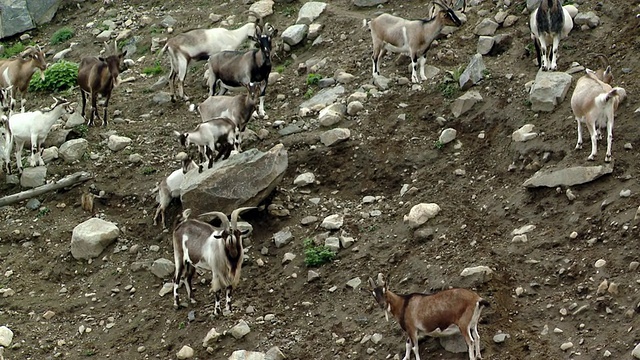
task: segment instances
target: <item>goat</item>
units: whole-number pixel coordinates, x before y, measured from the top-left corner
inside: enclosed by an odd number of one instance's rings
[[[418,342],[418,331],[422,331],[431,336],[441,337],[461,333],[467,345],[470,360],[481,359],[480,348],[480,340],[477,328],[482,309],[489,306],[488,302],[472,291],[460,288],[445,290],[432,294],[413,293],[406,295],[399,295],[389,291],[382,275],[380,272],[377,285],[370,277],[369,282],[370,289],[379,306],[384,310],[387,321],[389,312],[397,319],[401,327],[408,337],[406,344],[406,351],[403,360],[410,360],[410,350],[413,349],[416,359],[420,360]]]
[[[210,89],[209,96],[216,94],[216,89],[219,79],[220,85],[220,95],[225,94],[227,89],[241,86],[245,86],[251,83],[263,82],[260,95],[259,115],[264,117],[266,114],[264,110],[264,99],[268,82],[269,75],[272,68],[271,57],[272,39],[279,31],[267,23],[265,26],[266,30],[263,34],[261,26],[256,26],[256,37],[249,37],[257,44],[258,48],[246,52],[230,51],[225,51],[212,55],[209,59],[208,79],[207,83]]]
[[[213,162],[221,158],[226,159],[230,156],[232,150],[238,150],[237,139],[237,125],[231,120],[225,117],[218,117],[199,124],[196,127],[193,131],[181,133],[174,131],[180,142],[183,147],[188,148],[189,145],[194,144],[198,146],[200,163],[198,167],[200,173],[203,171],[203,156],[209,159],[208,168],[212,168]],[[216,149],[219,149],[218,154],[214,159],[211,152]]]
[[[33,167],[37,164],[42,167],[44,164],[41,154],[42,150],[42,146],[52,126],[63,114],[73,111],[66,99],[58,98],[54,98],[54,103],[51,108],[45,111],[36,111],[12,114],[8,119],[7,133],[9,139],[7,142],[8,149],[5,149],[6,154],[10,153],[12,144],[15,143],[16,149],[15,154],[18,171],[22,173],[22,158],[21,153],[25,143],[30,141],[31,147],[31,153],[30,166]],[[9,156],[5,160],[5,167],[8,173],[10,173]]]
[[[107,115],[108,105],[113,89],[120,84],[120,79],[119,75],[123,67],[124,53],[118,51],[116,42],[114,40],[114,54],[105,58],[92,56],[82,58],[79,66],[77,82],[81,89],[82,101],[82,115],[85,119],[86,97],[90,95],[91,101],[90,115],[88,125],[93,127],[94,123],[94,116],[100,119],[97,107],[98,94],[105,98],[104,107],[104,114],[102,120],[102,126],[106,126],[108,122]],[[108,47],[106,42],[104,46]]]
[[[407,54],[411,57],[412,71],[411,79],[413,83],[418,83],[422,80],[427,80],[424,70],[426,59],[426,53],[434,39],[438,36],[445,25],[461,26],[462,22],[456,15],[454,10],[438,1],[434,1],[434,10],[434,15],[431,19],[410,20],[384,13],[369,22],[371,32],[373,47],[372,59],[373,63],[373,76],[379,75],[379,63],[382,56],[388,51]],[[420,79],[417,74],[419,64],[420,68]]]
[[[255,37],[257,23],[250,22],[235,30],[230,30],[223,28],[199,29],[191,30],[169,39],[161,51],[161,55],[168,51],[171,68],[169,77],[169,81],[172,95],[172,101],[176,100],[176,82],[179,97],[186,101],[189,99],[184,92],[184,82],[186,75],[187,69],[191,60],[206,60],[211,56],[216,53],[227,50],[235,50],[249,37]],[[261,23],[261,17],[250,11],[258,18]]]
[[[602,67],[595,71],[597,78],[607,84],[611,84],[614,80],[612,70],[607,57],[602,54],[594,54],[600,60]]]
[[[178,198],[180,195],[180,186],[184,178],[184,176],[189,170],[197,168],[199,166],[191,159],[186,155],[181,158],[182,163],[182,167],[174,171],[168,176],[160,182],[156,198],[158,205],[154,218],[153,226],[156,226],[159,215],[162,221],[163,229],[166,229],[165,211],[173,198]]]
[[[591,153],[587,160],[594,160],[597,152],[597,139],[598,135],[596,127],[603,128],[606,126],[607,132],[607,151],[605,157],[605,162],[610,162],[612,158],[611,152],[613,136],[614,117],[619,104],[626,98],[626,90],[618,86],[614,88],[599,78],[596,72],[586,68],[586,74],[579,79],[577,83],[571,98],[571,107],[577,122],[578,132],[578,137],[575,149],[582,149],[582,123],[586,124],[591,140]],[[608,68],[603,74],[604,80],[607,72]]]
[[[214,315],[220,313],[220,292],[223,287],[226,291],[226,310],[231,311],[231,293],[233,289],[239,282],[243,259],[243,243],[242,239],[244,235],[238,228],[238,215],[246,210],[254,209],[250,207],[242,207],[231,212],[231,223],[225,214],[220,212],[211,212],[200,215],[200,217],[210,215],[218,217],[221,221],[222,228],[216,228],[208,223],[199,220],[189,219],[190,209],[185,210],[173,233],[173,242],[175,266],[174,287],[173,291],[174,299],[174,306],[177,310],[180,306],[177,290],[184,282],[190,302],[194,304],[195,300],[192,294],[192,280],[196,267],[212,271],[211,289],[215,295]]]
[[[21,104],[21,112],[25,112],[24,108],[26,101],[25,97],[28,89],[30,80],[37,69],[40,69],[40,76],[41,80],[45,81],[45,76],[44,72],[48,66],[45,59],[45,55],[41,48],[37,46],[28,46],[21,54],[22,57],[4,60],[0,60],[0,87],[10,88],[20,94]]]
[[[550,70],[554,72],[557,68],[558,49],[560,40],[566,38],[573,27],[573,21],[568,11],[563,8],[560,0],[542,0],[537,9],[533,11],[530,17],[530,22],[531,38],[534,42],[536,53],[536,57],[540,68],[544,71]],[[551,61],[549,64],[549,56],[548,47],[552,43]]]
[[[258,84],[250,83],[244,86],[248,89],[247,93],[234,96],[211,96],[197,107],[203,121],[214,118],[221,117],[229,118],[236,124],[238,129],[237,138],[237,151],[241,152],[241,139],[240,134],[245,131],[247,125],[252,116],[259,97],[261,96],[262,82]],[[265,82],[264,88],[267,87]]]

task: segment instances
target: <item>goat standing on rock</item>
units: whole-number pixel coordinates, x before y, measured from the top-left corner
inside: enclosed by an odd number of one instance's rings
[[[557,68],[558,49],[560,40],[566,38],[573,27],[573,21],[568,11],[563,8],[560,0],[542,0],[537,9],[532,12],[530,19],[530,23],[531,37],[534,42],[536,50],[536,55],[539,66],[544,71],[550,70],[554,72]],[[551,63],[549,60],[548,44],[552,44],[551,57]]]
[[[89,96],[91,100],[90,116],[88,126],[94,126],[94,116],[100,119],[97,107],[97,99],[99,94],[105,98],[104,107],[104,115],[102,119],[102,127],[107,125],[107,117],[108,105],[113,89],[119,85],[120,81],[119,75],[123,66],[124,53],[119,53],[116,42],[114,40],[114,54],[105,58],[92,56],[82,58],[79,68],[78,75],[78,83],[81,89],[82,101],[82,115],[85,119],[86,97]]]
[[[16,91],[20,94],[21,102],[21,112],[25,111],[24,107],[26,102],[25,98],[29,85],[31,79],[36,70],[40,69],[40,78],[44,81],[45,77],[44,72],[47,68],[47,64],[45,58],[45,54],[39,46],[28,46],[21,54],[20,58],[4,60],[0,60],[0,87],[7,88],[11,88],[11,92]]]
[[[480,348],[480,339],[477,328],[482,309],[489,306],[488,302],[472,291],[460,288],[444,290],[434,294],[428,294],[414,293],[406,295],[399,295],[389,291],[382,275],[380,272],[377,285],[373,279],[369,278],[370,290],[379,306],[384,310],[387,321],[389,312],[397,319],[401,327],[408,337],[406,344],[406,351],[403,360],[409,360],[411,349],[415,353],[416,360],[420,360],[418,341],[418,331],[425,332],[428,336],[441,337],[461,333],[464,338],[468,348],[469,360],[481,359]]]
[[[430,46],[445,25],[450,25],[459,27],[462,23],[450,7],[438,1],[433,1],[435,15],[431,19],[408,20],[388,14],[382,14],[370,21],[369,26],[371,33],[373,45],[373,53],[372,57],[373,67],[373,76],[380,75],[379,70],[380,59],[384,56],[387,50],[398,53],[410,55],[412,67],[411,81],[418,84],[422,80],[427,80],[424,68],[426,61],[426,54]],[[418,64],[420,68],[420,78],[418,78]],[[467,6],[465,0],[463,9]]]
[[[204,159],[205,157],[209,159],[208,168],[212,167],[214,162],[221,158],[227,159],[233,150],[238,150],[237,125],[230,119],[223,117],[218,117],[197,125],[193,131],[181,133],[174,131],[179,140],[181,145],[187,149],[192,144],[198,145],[199,154],[199,172],[202,172]],[[218,150],[217,156],[213,158],[213,150]]]

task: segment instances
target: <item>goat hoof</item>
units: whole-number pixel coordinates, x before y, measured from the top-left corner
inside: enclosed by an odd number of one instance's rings
[[[607,163],[611,162],[612,158],[611,156],[606,156],[605,158],[605,162]]]
[[[594,161],[595,160],[595,156],[591,155],[592,156],[589,156],[587,160],[590,161]]]

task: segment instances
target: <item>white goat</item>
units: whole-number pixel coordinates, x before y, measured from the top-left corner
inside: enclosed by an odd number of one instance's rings
[[[586,69],[586,74],[579,79],[572,95],[571,102],[571,107],[576,119],[578,127],[578,136],[576,149],[581,149],[583,144],[582,135],[582,123],[586,124],[588,130],[590,135],[592,148],[588,160],[594,160],[597,152],[597,128],[604,128],[606,125],[607,133],[607,150],[605,158],[605,162],[610,162],[612,157],[611,153],[613,136],[614,116],[619,104],[626,98],[626,90],[618,86],[614,88],[599,78],[597,73],[589,69]],[[610,70],[609,66],[603,74],[603,79],[611,79],[606,75]]]
[[[573,21],[568,11],[563,8],[560,0],[542,0],[537,9],[533,11],[530,17],[530,23],[531,37],[534,42],[536,50],[536,55],[539,66],[544,71],[550,70],[554,72],[557,68],[558,49],[560,40],[566,38],[573,27]],[[549,62],[549,53],[548,48],[549,44],[552,44],[551,62]]]
[[[377,284],[369,277],[369,283],[370,289],[379,306],[385,311],[387,321],[389,312],[397,319],[407,336],[405,356],[402,360],[409,360],[411,349],[415,353],[416,360],[420,360],[418,341],[418,332],[421,331],[430,336],[440,337],[453,335],[459,333],[463,336],[467,345],[470,360],[481,359],[480,348],[480,339],[477,327],[482,309],[489,306],[488,302],[472,291],[460,288],[444,290],[434,294],[428,294],[414,293],[406,295],[399,295],[389,291],[382,275],[378,274]]]
[[[15,143],[16,149],[15,154],[18,171],[22,173],[22,158],[21,153],[25,143],[29,142],[31,145],[31,153],[30,166],[33,167],[37,165],[43,166],[44,162],[41,156],[42,146],[53,124],[64,114],[72,111],[68,100],[54,97],[55,102],[50,109],[43,111],[36,111],[12,114],[8,119],[8,123],[7,130],[9,139],[8,144],[8,150],[4,150],[10,153],[12,144]],[[9,158],[4,162],[8,173],[10,172]]]
[[[234,96],[211,96],[197,107],[203,122],[213,118],[223,117],[231,119],[236,125],[238,129],[236,142],[237,144],[237,151],[241,152],[241,133],[245,131],[247,125],[252,116],[261,93],[261,90],[263,82],[259,83],[250,83],[246,85],[247,93]]]
[[[213,162],[221,158],[226,159],[230,156],[231,152],[238,149],[237,138],[237,125],[230,119],[223,117],[218,117],[202,123],[198,124],[193,131],[181,133],[174,131],[174,133],[179,139],[181,145],[187,149],[192,144],[198,145],[199,155],[199,172],[203,171],[203,157],[209,158],[208,168],[212,168]],[[214,160],[212,152],[217,149],[218,153]]]
[[[245,207],[234,210],[231,215],[231,224],[225,214],[220,212],[211,212],[200,215],[200,217],[210,215],[216,216],[221,220],[222,228],[216,228],[205,222],[193,219],[187,219],[191,212],[189,208],[183,212],[182,220],[175,228],[173,234],[173,242],[175,266],[174,287],[174,306],[177,310],[180,306],[177,290],[184,283],[187,290],[187,295],[191,303],[195,303],[192,293],[192,279],[195,273],[196,267],[212,271],[211,289],[215,295],[215,301],[214,314],[218,314],[221,310],[220,303],[220,294],[222,289],[226,289],[226,310],[231,311],[231,293],[233,289],[239,283],[244,251],[242,238],[244,234],[238,229],[238,215],[246,210],[254,208]]]
[[[8,88],[11,87],[12,91],[16,91],[20,94],[21,102],[21,112],[25,112],[24,108],[26,101],[25,97],[27,92],[30,80],[37,69],[40,69],[40,74],[41,80],[45,79],[44,71],[46,70],[47,66],[44,53],[39,46],[28,46],[21,54],[21,58],[15,58],[4,60],[0,60],[0,87]]]
[[[173,102],[176,97],[175,84],[177,81],[178,92],[178,96],[186,101],[188,98],[184,93],[184,82],[188,66],[191,60],[206,60],[212,55],[221,51],[230,50],[236,50],[247,38],[256,36],[256,23],[250,22],[235,30],[229,30],[224,28],[198,29],[192,30],[178,35],[168,41],[162,49],[161,53],[168,51],[171,68],[169,79]]]
[[[190,158],[186,154],[181,159],[182,163],[182,167],[172,172],[171,174],[161,181],[158,187],[158,192],[156,198],[158,205],[154,218],[153,226],[157,225],[158,218],[160,215],[163,229],[166,229],[165,212],[166,209],[169,205],[172,199],[180,197],[180,186],[187,172],[198,167],[198,165]]]
[[[426,62],[426,53],[434,39],[438,36],[445,25],[459,26],[463,24],[450,7],[434,0],[434,15],[431,19],[410,20],[384,13],[369,22],[371,32],[373,47],[372,59],[374,76],[379,75],[379,63],[382,56],[388,51],[409,55],[412,63],[412,82],[417,83],[421,80],[427,80],[424,70],[424,66]],[[420,79],[418,76],[418,64],[420,68]]]

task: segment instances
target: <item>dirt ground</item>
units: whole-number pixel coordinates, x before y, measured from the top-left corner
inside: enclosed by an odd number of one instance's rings
[[[426,15],[424,1],[393,1],[381,8],[356,8],[347,0],[332,1],[318,21],[324,24],[322,45],[301,45],[273,60],[284,68],[280,82],[269,85],[266,102],[269,119],[255,119],[250,129],[267,129],[270,136],[251,145],[265,151],[281,141],[288,150],[290,166],[271,200],[290,209],[289,217],[277,218],[262,211],[245,218],[255,226],[241,282],[234,295],[235,312],[225,317],[212,315],[212,297],[203,283],[196,284],[197,305],[175,311],[170,297],[157,295],[165,281],[134,265],[162,258],[173,259],[170,233],[151,225],[156,202],[150,192],[157,182],[180,165],[172,158],[181,149],[171,132],[193,127],[200,119],[182,102],[155,105],[150,88],[160,77],[140,74],[157,60],[149,51],[152,37],[170,37],[158,23],[168,14],[176,18],[175,34],[191,28],[212,26],[208,14],[237,15],[236,22],[246,22],[243,2],[117,0],[101,12],[102,1],[67,1],[51,24],[30,34],[43,45],[60,26],[73,26],[77,45],[67,58],[75,61],[102,48],[85,24],[115,17],[139,22],[142,15],[151,16],[154,24],[133,31],[140,38],[134,58],[147,57],[122,77],[135,76],[136,80],[115,90],[109,107],[127,121],[89,129],[86,136],[97,159],[68,164],[58,159],[48,165],[48,178],[54,180],[79,170],[91,171],[95,178],[80,186],[40,196],[41,210],[28,210],[23,203],[0,209],[0,288],[11,288],[16,294],[0,299],[0,323],[14,330],[13,344],[3,352],[6,360],[66,358],[173,359],[184,344],[193,347],[197,359],[225,359],[237,349],[264,351],[276,345],[290,359],[387,359],[404,353],[404,338],[396,321],[386,322],[365,284],[380,271],[389,275],[391,289],[401,293],[433,291],[452,286],[471,287],[492,304],[483,314],[479,328],[484,359],[595,359],[609,352],[612,359],[627,359],[639,339],[640,272],[628,270],[631,262],[640,260],[636,220],[640,142],[636,129],[640,37],[637,0],[581,1],[578,8],[597,12],[602,22],[595,30],[581,30],[577,25],[561,46],[559,69],[564,70],[574,61],[593,69],[599,65],[592,53],[605,53],[613,67],[617,85],[625,88],[629,96],[617,111],[613,149],[614,172],[594,182],[570,188],[577,198],[570,202],[563,189],[526,189],[521,184],[540,168],[603,164],[605,148],[601,141],[596,162],[587,162],[589,144],[575,152],[576,127],[567,97],[552,113],[533,113],[524,85],[534,79],[537,69],[533,56],[524,55],[529,41],[528,17],[520,13],[526,1],[511,1],[510,12],[520,17],[514,27],[497,29],[512,36],[511,46],[501,55],[483,57],[489,76],[475,87],[485,100],[456,120],[438,85],[444,82],[445,72],[413,91],[410,85],[394,85],[397,77],[411,77],[405,62],[388,55],[381,70],[394,84],[388,92],[368,99],[363,113],[343,120],[338,126],[351,129],[351,139],[330,149],[318,142],[323,130],[314,118],[299,118],[298,107],[307,89],[306,74],[296,74],[299,62],[327,57],[327,65],[317,72],[331,77],[338,68],[357,76],[346,88],[346,95],[371,82],[371,37],[360,25],[380,10],[412,18]],[[90,262],[74,260],[69,251],[72,228],[92,216],[80,208],[80,195],[86,191],[106,193],[96,204],[97,216],[116,223],[124,234],[98,258]],[[302,217],[345,213],[343,232],[358,239],[352,248],[341,250],[334,261],[316,269],[321,279],[308,283],[302,241],[324,233],[316,224],[301,226]],[[486,9],[490,18],[498,12],[491,0],[467,10],[468,23],[429,51],[429,63],[449,72],[466,65],[476,50],[475,24],[483,18],[477,12]],[[422,202],[439,204],[442,212],[423,227],[428,235],[416,236],[402,220],[412,206]],[[242,340],[223,335],[210,355],[201,344],[211,327],[223,333],[243,318],[252,330]],[[276,5],[268,20],[281,31],[295,22],[301,1]],[[436,340],[426,339],[420,344],[423,359],[467,359],[467,354],[446,353]],[[207,93],[200,84],[202,64],[190,69],[185,90],[199,102]],[[111,153],[101,135],[110,130],[133,139],[130,149]],[[511,142],[511,133],[526,123],[533,123],[541,136],[523,145]],[[308,125],[309,131],[282,137],[270,124],[277,120]],[[494,275],[481,280],[459,277],[465,267],[489,265]],[[306,171],[314,172],[318,183],[303,190],[293,186],[293,178]],[[283,248],[274,247],[272,235],[288,226],[295,240]],[[536,226],[525,243],[512,243],[512,230],[528,224]],[[457,140],[441,148],[435,145],[444,127],[457,129]],[[619,284],[619,294],[595,294],[603,279]],[[37,93],[32,98],[38,106],[50,103],[49,94]],[[0,194],[13,194],[22,189],[2,182]],[[511,335],[503,344],[491,340],[499,331]],[[379,344],[360,340],[375,333],[383,334]],[[280,264],[286,251],[298,255],[290,264]],[[363,282],[357,291],[345,283],[358,276]],[[131,153],[144,155],[141,165],[127,161]],[[380,197],[373,204],[361,203],[366,195]],[[403,183],[417,188],[401,197]],[[605,268],[593,268],[597,259],[607,260]],[[175,216],[180,205],[174,203],[168,214]],[[567,341],[574,346],[565,352],[559,347]],[[56,312],[49,321],[42,317],[45,311]],[[619,197],[623,189],[631,190],[631,197]],[[160,58],[166,75],[168,59]],[[442,126],[436,120],[440,115],[448,121]],[[63,50],[66,44],[46,48]],[[375,209],[381,216],[368,216]],[[187,313],[196,311],[192,322]],[[320,198],[318,206],[309,199]]]

